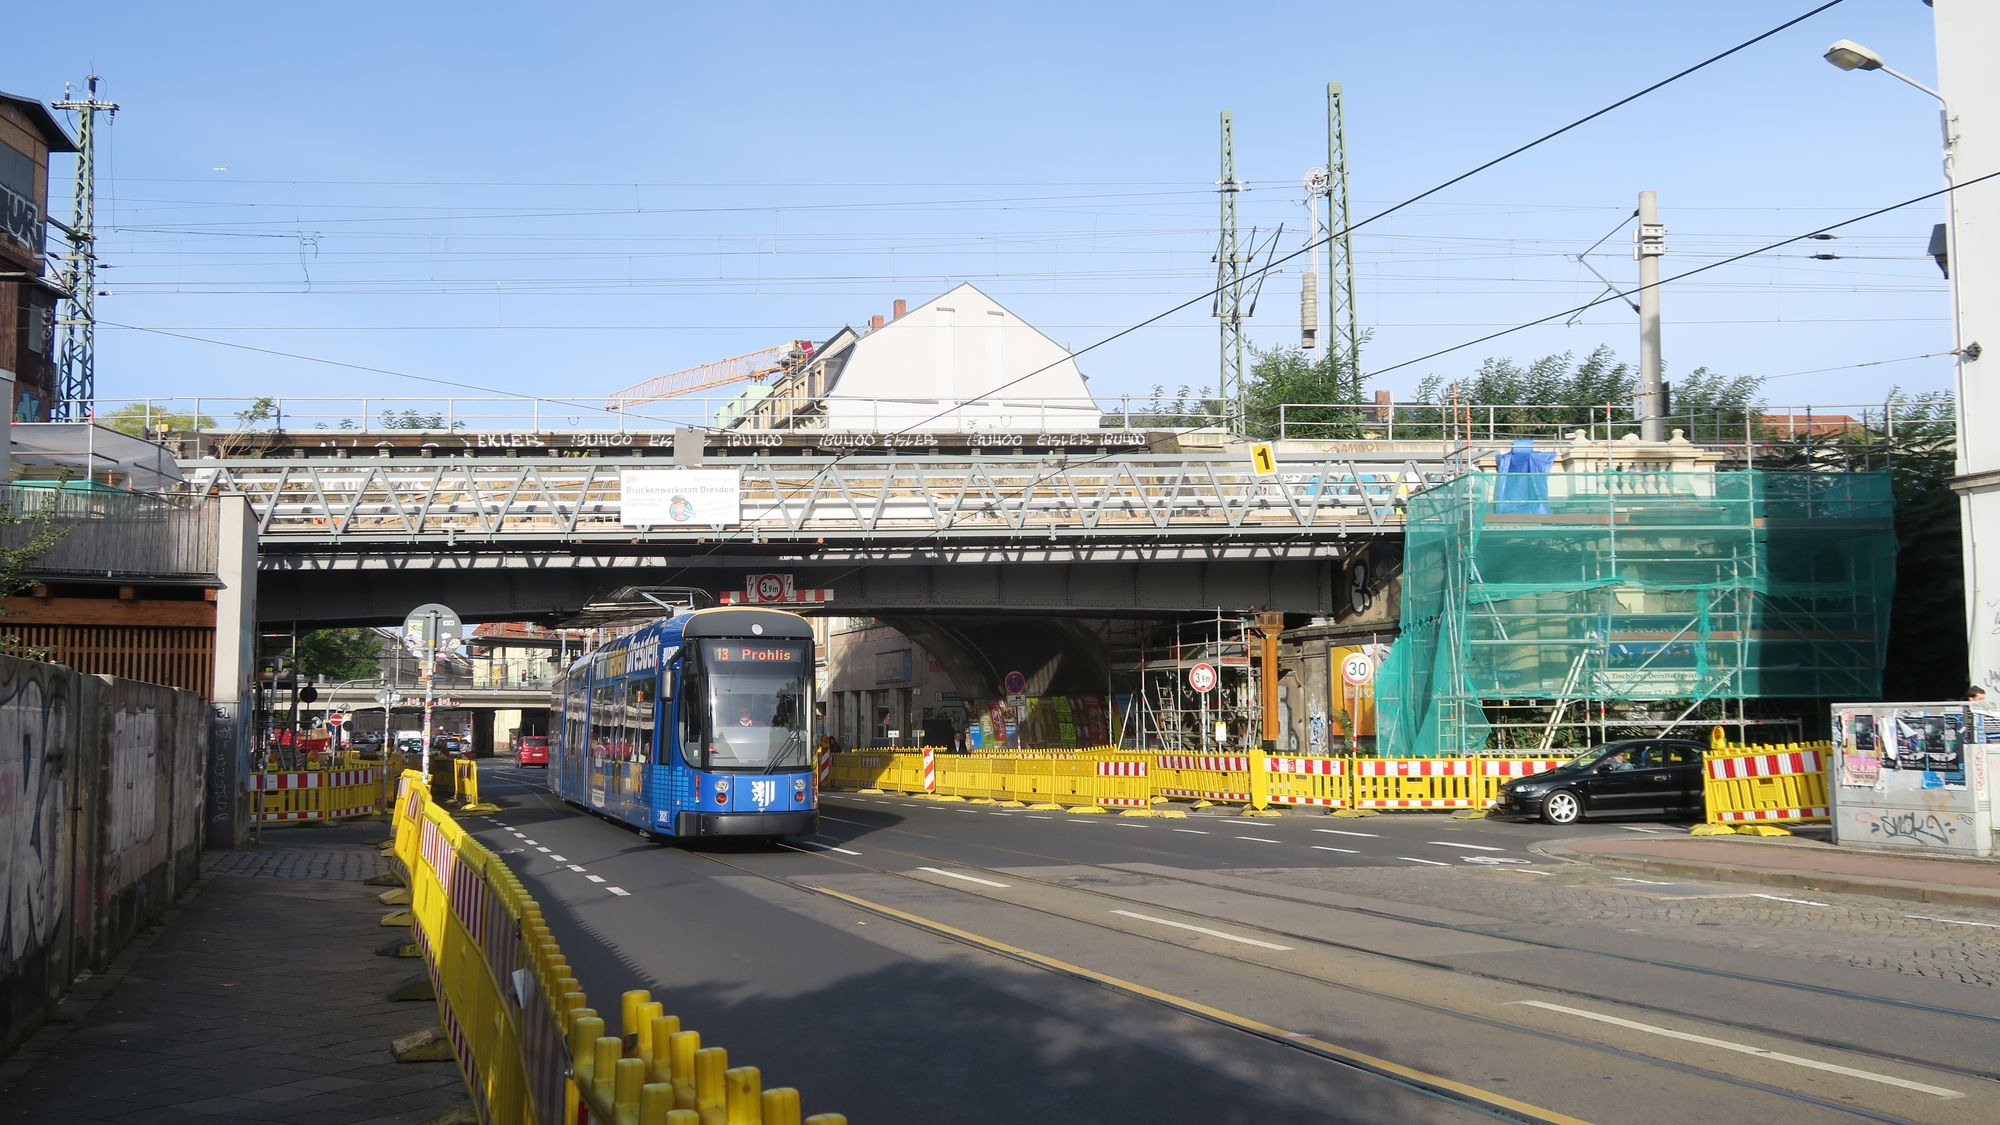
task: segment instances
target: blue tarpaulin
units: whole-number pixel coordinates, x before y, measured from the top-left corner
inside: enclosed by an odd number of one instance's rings
[[[1499,475],[1494,492],[1493,511],[1532,514],[1549,514],[1547,475],[1555,458],[1555,453],[1535,450],[1531,440],[1516,440],[1511,450],[1497,455],[1496,465]]]

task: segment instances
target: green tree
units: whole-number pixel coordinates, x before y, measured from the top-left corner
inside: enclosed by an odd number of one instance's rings
[[[163,429],[178,432],[213,429],[216,425],[215,419],[209,416],[165,411],[145,403],[130,403],[104,415],[97,416],[94,421],[108,428],[134,436],[151,439]]]
[[[384,428],[394,430],[462,430],[466,424],[462,421],[454,421],[447,425],[444,414],[436,411],[423,412],[408,408],[400,410],[384,410],[380,416]]]
[[[1281,422],[1285,437],[1329,439],[1363,436],[1368,412],[1354,408],[1363,394],[1363,378],[1342,358],[1329,353],[1314,360],[1299,348],[1283,348],[1259,353],[1244,383],[1245,436],[1262,439],[1280,437]]]
[[[296,668],[300,675],[334,682],[375,677],[379,674],[381,656],[385,643],[382,634],[372,629],[328,629],[310,632],[299,636]]]
[[[1607,345],[1600,345],[1579,363],[1572,352],[1549,355],[1524,366],[1509,358],[1488,358],[1471,377],[1454,381],[1434,374],[1418,384],[1415,400],[1440,409],[1424,412],[1407,427],[1413,437],[1443,436],[1448,432],[1486,438],[1558,438],[1579,429],[1601,436],[1619,436],[1639,429],[1631,414],[1638,373]],[[1760,376],[1723,376],[1703,367],[1671,381],[1667,429],[1684,429],[1691,440],[1741,440],[1752,417],[1764,382]],[[1407,428],[1399,418],[1398,436]],[[1456,417],[1457,427],[1443,424]]]

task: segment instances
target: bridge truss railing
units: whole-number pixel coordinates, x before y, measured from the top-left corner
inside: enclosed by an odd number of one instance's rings
[[[1568,440],[1578,431],[1592,441],[1615,440],[1641,431],[1629,404],[1574,405],[1381,401],[1364,403],[1285,403],[1278,406],[1276,422],[1279,439],[1313,441],[1363,440],[1501,444],[1517,440],[1548,442]],[[1949,417],[1940,418],[1937,404],[1918,400],[1867,404],[1769,405],[1688,409],[1668,416],[1664,424],[1696,444],[1740,447],[1793,444],[1806,440],[1871,442],[1894,437],[1901,426],[1920,425],[1950,427]]]
[[[265,538],[410,540],[480,538],[710,540],[727,535],[757,542],[860,536],[872,538],[1066,536],[1087,538],[1314,533],[1401,527],[1403,498],[1453,475],[1445,461],[1326,459],[1282,465],[1279,473],[1259,475],[1245,458],[1155,454],[1092,457],[1076,464],[1057,457],[951,457],[774,459],[707,470],[739,474],[740,518],[735,524],[637,524],[624,518],[622,478],[627,471],[663,471],[657,461],[629,458],[408,461],[216,460],[189,463],[188,470],[202,492],[248,496]]]

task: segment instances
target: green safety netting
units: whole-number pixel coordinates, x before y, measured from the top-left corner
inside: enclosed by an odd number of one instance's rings
[[[1896,553],[1892,494],[1887,473],[1743,472],[1508,473],[1472,475],[1409,498],[1402,582],[1401,632],[1377,675],[1378,731],[1384,756],[1447,756],[1487,747],[1490,704],[1541,704],[1545,712],[1635,703],[1747,699],[1873,699],[1879,695]]]

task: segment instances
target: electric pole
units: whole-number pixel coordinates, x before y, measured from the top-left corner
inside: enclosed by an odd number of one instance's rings
[[[1328,159],[1325,189],[1328,242],[1328,327],[1331,340],[1328,354],[1334,358],[1333,370],[1337,373],[1344,371],[1351,384],[1353,401],[1360,402],[1362,391],[1359,360],[1360,336],[1355,299],[1354,268],[1350,225],[1348,172],[1345,157],[1342,87],[1339,82],[1329,82],[1327,97],[1328,129]]]
[[[96,99],[98,75],[87,75],[87,97],[77,101],[66,86],[65,98],[53,107],[78,112],[78,160],[74,189],[74,207],[66,281],[69,289],[67,314],[58,318],[61,335],[57,397],[52,409],[52,420],[67,421],[94,415],[94,307],[95,283],[94,218],[94,120],[97,113],[116,114],[117,104]]]
[[[1243,390],[1243,364],[1245,345],[1243,334],[1243,256],[1239,247],[1235,196],[1244,186],[1234,177],[1232,113],[1224,109],[1220,118],[1221,160],[1219,186],[1220,208],[1220,237],[1217,255],[1217,296],[1214,309],[1220,323],[1220,352],[1218,397],[1230,413],[1228,429],[1239,429],[1244,413]]]
[[[1648,441],[1665,441],[1665,406],[1661,372],[1661,318],[1659,301],[1660,259],[1668,250],[1665,240],[1666,228],[1658,222],[1655,191],[1641,191],[1639,198],[1634,255],[1639,262],[1640,288],[1640,386],[1635,407],[1641,426],[1641,439]]]

